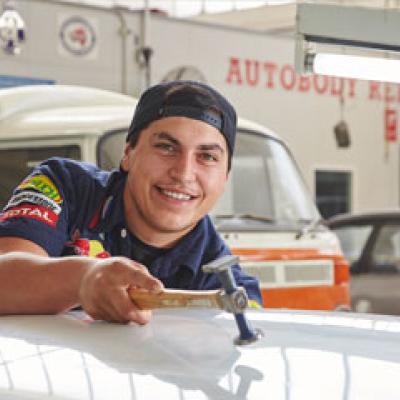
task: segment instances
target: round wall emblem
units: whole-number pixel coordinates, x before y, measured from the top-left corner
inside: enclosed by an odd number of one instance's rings
[[[67,19],[62,23],[60,30],[60,35],[61,41],[64,47],[70,52],[76,55],[85,55],[89,53],[93,48],[95,44],[96,40],[96,36],[95,32],[93,28],[88,21],[83,18],[78,16],[74,16]]]

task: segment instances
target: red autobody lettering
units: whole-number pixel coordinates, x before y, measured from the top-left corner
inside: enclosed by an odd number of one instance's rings
[[[379,82],[371,81],[369,84],[369,99],[372,100],[381,100],[380,88],[380,84]]]
[[[336,97],[340,97],[345,95],[351,98],[355,97],[356,79],[346,79],[329,76],[313,75],[315,76],[303,76],[296,73],[293,65],[289,64],[284,64],[280,65],[272,61],[262,61],[254,59],[242,59],[238,57],[229,57],[229,65],[225,81],[231,85],[245,85],[251,87],[263,86],[268,89],[278,89],[279,87],[286,91],[296,91],[304,93],[315,93],[319,95],[323,94]],[[371,87],[370,95],[370,99],[378,95],[380,89]],[[393,98],[391,89],[387,89],[387,95],[390,99]],[[400,88],[399,90],[399,100],[400,98]]]
[[[394,85],[388,84],[390,83],[386,83],[385,86],[385,102],[388,103],[394,102],[395,100]]]
[[[341,97],[343,94],[344,81],[343,78],[332,77],[332,85],[331,92],[332,96],[337,96]]]
[[[274,81],[274,77],[277,67],[278,66],[274,63],[270,62],[265,62],[264,65],[264,69],[267,75],[266,87],[271,89],[275,87]]]
[[[315,89],[318,94],[322,94],[326,93],[328,88],[329,82],[329,77],[324,75],[313,75],[313,81]]]
[[[249,86],[254,86],[258,84],[259,78],[259,62],[255,60],[245,60],[246,72],[246,81]]]
[[[280,75],[280,82],[282,87],[286,90],[291,90],[294,88],[296,81],[296,75],[293,66],[287,64],[286,63],[281,70]]]
[[[300,76],[299,79],[299,83],[298,90],[301,92],[307,92],[310,90],[311,86],[311,81],[309,76]]]
[[[268,89],[282,89],[286,91],[296,91],[300,93],[310,93],[320,95],[326,95],[339,98],[345,96],[351,98],[356,98],[356,92],[357,80],[353,79],[347,79],[330,76],[303,76],[296,73],[293,65],[289,63],[279,64],[270,60],[259,60],[252,58],[233,57],[229,57],[227,74],[224,82],[230,85],[240,85],[253,88],[258,87],[262,87]],[[387,103],[400,102],[400,85],[381,84],[372,80],[369,84],[369,90],[367,95],[369,100],[385,101]]]
[[[242,83],[242,79],[240,69],[240,60],[237,58],[232,57],[231,59],[230,57],[230,66],[226,80],[227,83],[232,84],[230,83],[235,83],[241,85]]]

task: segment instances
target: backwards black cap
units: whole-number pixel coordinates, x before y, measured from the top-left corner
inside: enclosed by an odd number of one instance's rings
[[[128,132],[127,139],[131,143],[136,141],[140,133],[147,125],[156,120],[172,116],[181,116],[199,120],[207,123],[219,130],[226,140],[231,158],[234,150],[237,116],[234,108],[223,96],[214,89],[205,84],[193,81],[173,81],[165,83],[157,84],[147,89],[140,98],[138,103]]]

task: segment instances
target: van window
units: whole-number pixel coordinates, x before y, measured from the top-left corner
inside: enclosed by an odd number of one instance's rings
[[[29,147],[29,148],[0,149],[0,208],[2,209],[6,204],[13,190],[32,170],[37,165],[44,160],[54,156],[69,158],[77,160],[81,160],[81,151],[79,145],[65,145],[63,146],[52,146],[36,148]]]
[[[97,153],[97,163],[100,168],[106,170],[111,170],[119,167],[123,152],[126,142],[127,130],[114,131],[108,132],[101,137],[98,142],[96,153]]]

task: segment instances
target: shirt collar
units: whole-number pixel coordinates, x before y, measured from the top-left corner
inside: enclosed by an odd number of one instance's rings
[[[208,216],[206,216],[198,222],[194,229],[187,234],[172,248],[154,261],[152,265],[152,270],[157,272],[162,278],[164,270],[169,274],[172,274],[183,266],[187,267],[193,274],[196,274],[201,265],[208,241],[204,239],[208,236],[208,232],[211,222]]]

